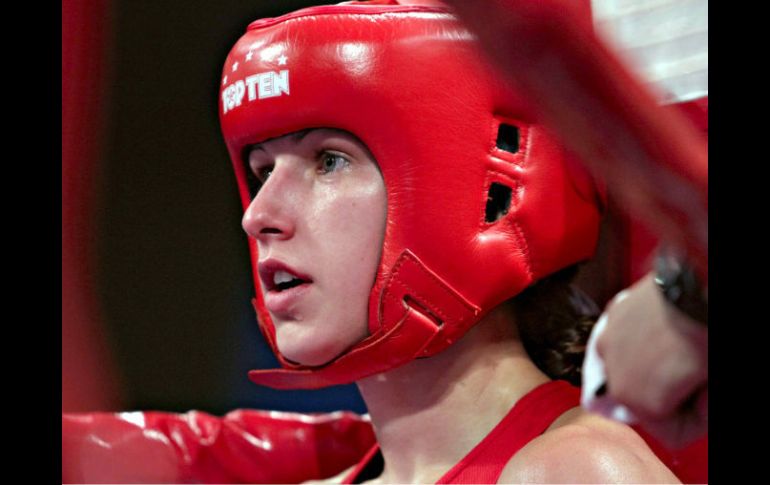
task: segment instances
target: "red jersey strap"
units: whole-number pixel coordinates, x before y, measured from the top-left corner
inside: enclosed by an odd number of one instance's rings
[[[361,482],[360,477],[363,471],[371,464],[373,459],[379,452],[379,446],[376,442],[359,462],[341,482],[343,484],[352,484]]]
[[[464,458],[436,482],[440,484],[479,483],[496,483],[509,460],[525,445],[541,434],[562,414],[571,408],[580,404],[580,390],[567,382],[557,380],[540,385],[519,400],[513,408],[493,430]]]
[[[535,388],[519,400],[509,412],[477,446],[436,482],[441,484],[456,483],[496,483],[509,460],[525,445],[541,434],[561,415],[568,410],[580,404],[580,390],[565,381],[558,380],[545,383]],[[370,463],[379,451],[379,446],[375,445],[345,479],[342,483],[355,483],[360,474]]]

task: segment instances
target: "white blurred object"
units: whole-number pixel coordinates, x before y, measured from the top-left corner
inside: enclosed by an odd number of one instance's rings
[[[588,342],[584,359],[581,392],[581,404],[584,409],[627,424],[635,424],[637,420],[636,416],[625,406],[616,401],[608,395],[596,396],[597,390],[607,382],[604,363],[596,349],[596,342],[604,330],[608,321],[606,313],[603,313],[592,330]],[[628,294],[628,290],[624,290],[615,297],[618,302],[626,298]]]
[[[648,83],[653,91],[659,94],[661,103],[667,104],[694,100],[708,95],[708,0],[590,0],[596,34],[605,39],[641,78]]]

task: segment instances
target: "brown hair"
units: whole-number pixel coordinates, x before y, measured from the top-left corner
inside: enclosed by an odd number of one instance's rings
[[[600,314],[598,307],[585,293],[572,283],[579,269],[579,265],[573,265],[549,276],[533,284],[508,302],[512,307],[515,314],[521,340],[530,357],[540,370],[553,379],[564,379],[577,386],[581,384],[581,370],[588,337]]]

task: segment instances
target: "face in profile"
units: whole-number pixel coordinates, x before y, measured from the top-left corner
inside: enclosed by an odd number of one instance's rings
[[[248,155],[248,164],[260,188],[244,214],[242,223],[245,231],[257,241],[259,255],[258,268],[265,305],[275,325],[277,347],[285,358],[304,365],[324,365],[368,335],[368,298],[374,282],[383,244],[387,207],[385,186],[376,162],[364,144],[346,132],[329,129],[312,129],[283,136],[253,146]]]

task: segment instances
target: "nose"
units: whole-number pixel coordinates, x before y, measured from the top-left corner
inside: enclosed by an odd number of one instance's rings
[[[267,242],[271,240],[283,240],[291,238],[294,234],[295,228],[295,222],[291,208],[291,197],[286,174],[277,166],[247,208],[242,219],[242,227],[247,234],[261,242]]]

